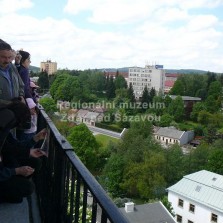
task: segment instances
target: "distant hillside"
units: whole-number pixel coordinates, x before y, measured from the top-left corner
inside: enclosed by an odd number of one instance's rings
[[[166,73],[170,73],[187,74],[204,74],[208,72],[208,71],[192,69],[165,69]],[[106,68],[96,69],[103,72],[105,71],[110,72],[117,72],[117,70],[120,72],[127,72],[130,70],[128,69],[133,67],[122,67],[124,68]],[[38,73],[40,70],[40,68],[35,66],[30,66],[30,70],[35,73]]]
[[[30,65],[29,69],[34,73],[38,73],[40,70],[40,68],[38,67],[32,66]]]
[[[193,74],[191,73],[196,74],[203,74],[208,72],[203,70],[189,69],[165,69],[166,73],[171,73],[186,74],[190,74],[188,73]],[[132,68],[130,67],[124,67],[122,68],[103,68],[98,70],[102,71],[115,72],[118,70],[120,72],[128,72],[129,68]]]
[[[201,70],[191,69],[165,69],[166,71],[166,73],[171,73],[186,74],[204,74],[208,72],[208,71]]]

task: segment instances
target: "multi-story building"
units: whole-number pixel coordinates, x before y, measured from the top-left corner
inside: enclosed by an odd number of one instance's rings
[[[146,65],[145,68],[135,67],[129,68],[128,77],[128,86],[129,86],[131,82],[133,88],[136,99],[139,99],[142,95],[144,89],[147,85],[148,90],[151,90],[151,87],[155,89],[157,93],[159,93],[163,94],[164,92],[165,74],[165,70],[164,70],[162,65]]]
[[[44,71],[47,72],[48,75],[51,75],[57,72],[57,62],[53,62],[50,60],[45,61],[47,62],[41,62],[40,65],[40,72]]]
[[[185,176],[178,182],[174,185],[168,188],[168,201],[172,204],[173,210],[175,213],[176,221],[180,223],[219,223],[223,222],[223,176],[206,170],[202,170]]]

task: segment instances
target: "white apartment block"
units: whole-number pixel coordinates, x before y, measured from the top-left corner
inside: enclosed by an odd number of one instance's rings
[[[45,62],[41,62],[40,65],[40,72],[43,71],[47,72],[48,75],[51,75],[57,72],[57,63],[55,62],[50,61],[52,60],[48,60]]]
[[[215,173],[203,170],[184,176],[179,182],[172,186],[168,188],[168,201],[171,203],[176,216],[175,217],[177,222],[182,223],[223,223],[223,176]]]
[[[145,68],[135,67],[129,68],[128,77],[128,86],[132,83],[133,88],[136,99],[139,99],[142,95],[143,91],[145,87],[145,85],[150,92],[151,88],[155,88],[156,92],[159,93],[163,94],[164,90],[165,76],[165,70],[164,70],[162,65],[146,65]]]

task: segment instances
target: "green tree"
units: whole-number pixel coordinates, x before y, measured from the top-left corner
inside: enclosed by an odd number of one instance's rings
[[[56,77],[50,88],[50,93],[53,98],[54,98],[59,88],[59,85],[60,87],[63,83],[69,76],[68,74],[63,74],[56,76]]]
[[[202,89],[197,90],[196,95],[194,96],[199,97],[203,100],[205,100],[207,96],[208,92],[207,94],[207,89],[206,88]]]
[[[123,103],[124,104],[128,105],[128,94],[127,89],[122,88],[120,89],[116,89],[115,94],[116,92],[116,96],[114,100],[115,107],[119,107],[118,108],[122,107]]]
[[[146,85],[143,91],[142,96],[140,100],[142,106],[141,111],[144,112],[149,108],[149,103],[150,105],[151,100],[147,86]]]
[[[172,98],[168,95],[166,95],[164,99],[164,103],[166,108],[168,108],[171,102],[172,102]]]
[[[212,72],[209,72],[208,70],[207,75],[208,79],[207,80],[207,90],[209,90],[209,87],[212,82],[216,81],[216,74]]]
[[[95,138],[92,133],[87,127],[85,124],[81,124],[77,126],[76,126],[71,129],[70,133],[67,138],[69,142],[70,142],[74,149],[74,151],[85,165],[87,167],[91,170],[93,170],[96,168],[95,163],[96,165],[98,150],[99,146]]]
[[[209,88],[208,92],[208,96],[213,96],[215,100],[222,96],[222,87],[220,82],[218,81],[213,81],[215,82],[211,82]]]
[[[111,193],[114,197],[118,197],[123,195],[123,191],[121,187],[120,186],[123,181],[124,163],[123,157],[118,154],[114,153],[113,153],[109,159],[107,163],[104,168],[102,176],[100,177],[100,181],[104,188]]]
[[[116,89],[120,89],[125,88],[126,90],[127,86],[127,83],[124,77],[120,75],[116,75],[116,77],[114,81],[115,87]]]
[[[162,127],[170,126],[170,125],[173,120],[173,116],[172,116],[169,114],[164,114],[163,116],[162,114],[159,125]]]
[[[216,125],[215,127],[212,123],[208,125],[205,132],[204,137],[205,135],[204,139],[208,144],[212,144],[217,138],[217,130]]]
[[[166,184],[163,174],[164,165],[165,163],[165,159],[162,153],[146,153],[148,154],[144,154],[144,162],[138,163],[129,163],[132,165],[129,165],[126,169],[124,173],[124,182],[122,186],[125,191],[127,191],[128,195],[135,196],[133,197],[138,196],[144,199],[159,198],[163,196],[165,192]]]
[[[223,149],[221,148],[217,149],[214,149],[211,153],[208,160],[207,165],[207,169],[212,172],[223,175],[223,161],[222,163],[223,157]]]
[[[198,116],[201,111],[205,111],[206,108],[204,103],[202,102],[198,102],[194,104],[193,107],[192,111],[190,115],[190,118],[195,121],[199,120],[198,119]]]
[[[75,76],[69,76],[63,83],[60,87],[62,88],[61,91],[61,95],[60,99],[67,101],[72,101],[74,98],[77,102],[77,100],[81,99],[82,93],[81,95],[82,91],[81,86],[79,81],[77,77]]]
[[[102,72],[96,72],[89,75],[89,81],[88,79],[89,84],[88,85],[90,88],[91,93],[94,93],[100,96],[101,92],[107,89],[105,88],[106,82],[106,78]],[[86,81],[85,79],[85,81],[84,84]]]
[[[134,103],[135,101],[135,97],[133,87],[131,81],[128,89],[128,98],[130,101],[130,102]]]
[[[49,83],[48,74],[45,72],[40,72],[38,81],[38,85],[39,85],[41,89],[49,89]]]
[[[194,132],[195,136],[203,136],[204,134],[204,127],[202,125],[198,125],[194,127]]]
[[[184,117],[184,104],[182,98],[183,97],[177,96],[170,104],[168,108],[168,111],[171,116],[173,116],[175,121],[178,122],[182,121],[182,120]]]
[[[173,87],[171,89],[169,93],[171,95],[179,95],[183,96],[184,94],[184,86],[186,85],[184,85],[182,80],[180,78],[176,80]]]
[[[171,214],[174,218],[175,216],[175,215],[172,205],[168,200],[168,198],[169,197],[165,196],[161,199],[161,201],[163,204]]]
[[[197,121],[202,124],[204,125],[208,125],[210,121],[211,115],[212,114],[206,111],[203,110],[198,113]]]
[[[155,88],[151,88],[150,92],[149,93],[151,102],[152,102],[154,97],[156,96],[156,92]]]
[[[184,163],[184,168],[186,173],[191,173],[199,171],[205,169],[206,166],[208,162],[208,158],[210,153],[210,149],[208,145],[209,144],[203,143],[196,148],[197,149],[191,150],[190,149],[190,153],[185,156]]]
[[[73,123],[66,121],[61,121],[57,119],[52,121],[55,123],[55,124],[60,133],[66,137],[70,134],[70,132],[71,128],[75,125]]]
[[[115,98],[115,86],[113,78],[113,76],[110,76],[107,84],[107,88],[106,91],[107,89],[106,94],[108,99],[112,99]]]
[[[165,162],[166,167],[164,168],[165,170],[165,179],[167,183],[168,187],[169,186],[174,184],[182,178],[185,172],[184,171],[184,165],[183,167],[184,161],[184,155],[182,151],[182,150],[178,144],[173,144],[175,145],[172,145],[167,149],[164,151],[165,157]],[[177,168],[177,172],[176,170]]]
[[[39,101],[39,104],[41,104],[46,112],[51,114],[56,111],[57,111],[56,103],[55,102],[52,98],[46,97],[45,98],[41,98]]]

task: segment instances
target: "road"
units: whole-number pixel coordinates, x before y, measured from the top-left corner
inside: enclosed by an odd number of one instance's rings
[[[120,139],[121,138],[121,134],[119,133],[104,129],[96,127],[91,126],[87,126],[91,132],[92,131],[94,133],[98,133],[109,136]]]

